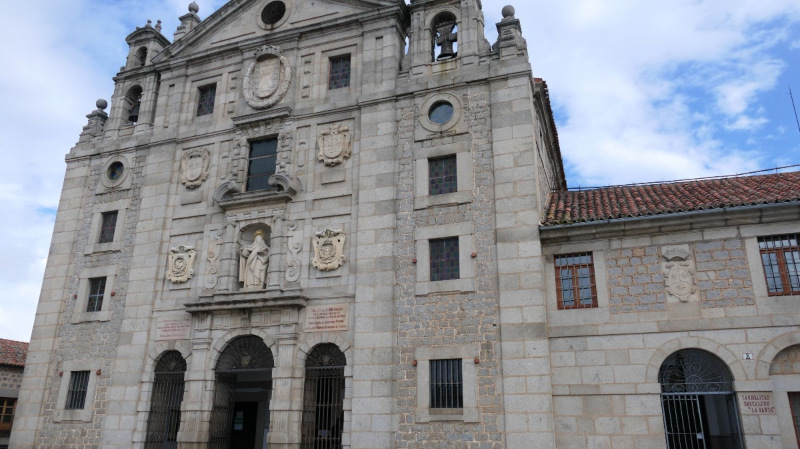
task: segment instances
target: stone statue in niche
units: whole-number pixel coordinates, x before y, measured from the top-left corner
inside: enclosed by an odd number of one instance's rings
[[[343,254],[343,249],[345,238],[343,231],[326,229],[325,231],[315,233],[313,242],[314,254],[315,256],[312,261],[312,266],[321,271],[330,271],[338,269],[345,262],[345,257]]]
[[[249,246],[243,246],[240,250],[239,277],[239,282],[243,282],[243,288],[247,290],[252,290],[263,289],[266,281],[267,268],[269,260],[270,249],[264,239],[264,232],[259,229],[254,233],[254,240]]]
[[[247,67],[243,82],[243,94],[248,105],[256,109],[264,109],[274,106],[284,97],[288,90],[291,78],[291,69],[288,59],[280,55],[280,48],[272,45],[264,45],[255,52],[254,61]]]
[[[172,247],[168,256],[168,260],[167,279],[174,283],[185,283],[194,275],[193,266],[196,253],[195,249],[191,246],[182,246]]]
[[[694,261],[690,260],[691,253],[689,249],[688,245],[678,245],[662,247],[662,255],[665,260],[662,263],[662,271],[665,278],[666,286],[666,290],[668,294],[668,302],[681,302],[685,303],[696,298],[697,290],[696,277],[695,275],[696,271]]]
[[[351,156],[351,142],[349,128],[340,124],[335,124],[330,126],[327,130],[322,132],[318,140],[319,151],[318,156],[318,160],[328,166],[334,166],[339,164]]]
[[[188,189],[193,189],[201,186],[208,177],[209,157],[209,153],[207,149],[200,150],[195,149],[184,153],[182,158],[181,165],[182,174],[181,181]]]

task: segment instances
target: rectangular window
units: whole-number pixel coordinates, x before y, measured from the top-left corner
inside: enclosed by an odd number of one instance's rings
[[[118,216],[118,211],[112,211],[108,212],[102,213],[102,219],[99,239],[97,243],[106,243],[113,242],[114,238],[116,225]]]
[[[430,407],[442,409],[463,408],[463,394],[462,363],[462,359],[449,359],[445,360],[430,360]]]
[[[793,423],[799,448],[800,446],[800,392],[789,392],[788,395],[789,399],[792,418]]]
[[[580,254],[560,255],[555,257],[555,273],[558,302],[558,309],[572,309],[597,307],[597,295],[593,263],[591,253],[578,253]]]
[[[457,192],[457,160],[456,155],[451,155],[445,157],[428,160],[429,170],[429,195],[436,195]]]
[[[197,113],[197,117],[213,113],[214,105],[216,91],[216,83],[211,85],[202,87],[199,88],[199,96]]]
[[[0,431],[7,432],[11,430],[11,429],[16,401],[16,399],[10,398],[0,398]]]
[[[276,161],[278,144],[277,139],[270,139],[251,143],[248,165],[248,171],[246,191],[268,190],[274,188],[268,184],[268,178],[274,174],[276,169]]]
[[[430,281],[436,281],[455,279],[459,279],[459,241],[458,237],[451,237],[449,238],[430,240]]]
[[[101,277],[97,278],[89,278],[89,292],[86,312],[101,312],[104,297],[104,293],[106,285],[106,277]]]
[[[329,59],[330,61],[329,91],[330,90],[347,87],[350,85],[350,70],[351,66],[350,55],[345,55]]]
[[[65,410],[80,410],[84,409],[90,375],[90,371],[72,371],[68,389],[67,398],[65,406]]]
[[[769,296],[791,295],[800,294],[800,246],[798,246],[798,234],[790,234],[777,236],[759,237],[758,242],[768,290]]]

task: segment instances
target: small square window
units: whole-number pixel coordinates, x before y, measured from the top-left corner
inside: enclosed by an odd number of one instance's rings
[[[430,360],[430,408],[446,409],[463,408],[463,390],[462,367],[462,359],[449,359],[445,360]]]
[[[436,281],[455,279],[459,279],[459,241],[458,237],[451,237],[449,238],[430,240],[430,281]]]
[[[429,195],[437,195],[457,192],[457,159],[456,155],[452,155],[444,157],[428,160],[429,170]]]
[[[759,237],[758,242],[769,296],[792,295],[800,294],[800,245],[798,245],[798,234],[790,234],[777,236]]]
[[[0,432],[7,432],[11,430],[11,426],[13,421],[14,409],[15,409],[16,399],[10,398],[0,398]]]
[[[67,394],[67,399],[65,405],[65,410],[80,410],[84,409],[90,375],[90,371],[72,371]]]
[[[97,278],[89,278],[89,294],[88,296],[86,312],[101,312],[104,297],[104,293],[106,285],[106,277],[101,277]]]
[[[99,239],[97,243],[106,243],[113,242],[115,233],[116,226],[118,215],[118,211],[111,211],[109,212],[102,213],[102,219]]]
[[[199,96],[197,113],[197,117],[213,113],[216,91],[216,84],[211,85],[202,87],[199,88]]]
[[[341,56],[330,59],[329,91],[330,90],[347,87],[349,87],[350,83],[351,64],[350,55],[347,55]]]
[[[247,184],[246,191],[256,191],[273,189],[274,187],[268,184],[268,179],[276,172],[276,164],[278,141],[274,139],[265,140],[251,143],[248,165]]]
[[[580,254],[560,255],[555,257],[555,268],[556,288],[558,300],[558,309],[572,309],[597,307],[597,293],[593,262],[591,253],[578,253]]]

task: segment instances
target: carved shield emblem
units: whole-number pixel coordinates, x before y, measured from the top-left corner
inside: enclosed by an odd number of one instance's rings
[[[311,265],[321,271],[331,271],[340,267],[345,262],[345,257],[343,254],[343,248],[345,237],[342,230],[333,231],[327,228],[324,232],[316,232],[313,244],[315,255]]]
[[[263,59],[256,62],[253,71],[253,75],[251,79],[251,87],[255,91],[257,96],[262,98],[271,96],[275,93],[280,83],[280,61],[279,57],[273,55],[269,55]]]
[[[174,283],[185,283],[194,275],[193,266],[196,253],[193,247],[188,246],[171,247],[168,259],[167,279]]]
[[[337,165],[350,157],[351,153],[350,138],[349,127],[336,124],[331,126],[328,130],[322,132],[318,140],[319,151],[318,160],[329,166]]]
[[[192,189],[200,186],[208,178],[209,153],[207,149],[199,150],[195,149],[188,152],[184,153],[181,163],[182,173],[181,181],[187,188]]]
[[[264,45],[255,52],[253,61],[246,70],[243,82],[243,94],[248,105],[256,109],[266,109],[278,103],[287,93],[291,79],[291,70],[288,59],[280,55],[280,49],[275,46]]]

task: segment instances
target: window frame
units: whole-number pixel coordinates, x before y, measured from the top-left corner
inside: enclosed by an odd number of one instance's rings
[[[328,91],[343,89],[349,89],[352,81],[352,56],[349,52],[345,54],[340,54],[328,57]],[[342,85],[336,85],[334,77],[340,74],[334,72],[334,67],[335,63],[347,60],[347,73],[346,82],[343,82]]]
[[[93,417],[95,396],[97,382],[102,365],[100,360],[92,359],[87,360],[70,360],[62,363],[61,372],[61,379],[55,411],[53,417],[54,422],[70,421],[91,422]],[[66,408],[70,388],[71,374],[78,371],[88,371],[89,375],[84,400],[84,409],[70,409]]]
[[[111,299],[113,296],[115,279],[117,272],[117,267],[113,265],[94,268],[90,268],[82,270],[79,275],[79,285],[72,316],[71,324],[76,324],[86,322],[109,321],[111,318]],[[103,300],[99,311],[88,312],[89,298],[91,288],[91,279],[101,278],[102,277],[106,278],[105,286],[103,290]]]
[[[70,377],[67,389],[67,399],[65,405],[65,410],[84,410],[86,406],[86,401],[88,390],[88,386],[90,375],[90,371],[86,370],[80,370],[78,371],[70,371]]]
[[[459,239],[457,235],[454,237],[449,237],[432,239],[428,240],[429,247],[430,282],[436,282],[460,279],[460,254]],[[455,257],[448,257],[448,244],[452,245],[455,242]],[[433,249],[441,243],[442,247],[441,252],[442,257],[438,257]],[[434,266],[438,262],[444,262],[445,266],[441,268],[441,272]],[[447,271],[448,265],[455,264],[454,276],[452,271]]]
[[[113,211],[101,212],[101,222],[97,244],[113,243],[116,231],[116,226],[119,216],[119,210],[111,210]],[[110,218],[113,214],[113,223]]]
[[[416,253],[416,276],[415,295],[423,295],[446,293],[471,292],[475,291],[475,260],[472,256],[475,251],[474,227],[472,222],[467,222],[427,227],[419,227],[415,229],[414,234]],[[430,270],[430,240],[457,237],[459,244],[459,279],[431,281]]]
[[[463,376],[462,359],[435,359],[429,361],[429,367],[430,407],[431,411],[444,410],[463,409]]]
[[[10,398],[4,397],[0,399],[0,432],[10,432],[13,425],[14,418],[14,414],[16,407],[17,398]]]
[[[85,312],[90,313],[101,312],[105,296],[105,287],[107,280],[106,275],[101,277],[91,278],[88,279],[89,284],[87,300],[87,307]]]
[[[211,83],[205,85],[199,86],[197,90],[197,100],[196,117],[202,117],[208,115],[212,115],[215,109],[217,89],[216,91],[217,83]],[[210,92],[212,92],[210,97],[203,97]]]
[[[245,192],[260,192],[276,190],[276,187],[268,184],[268,178],[276,174],[278,166],[277,162],[279,149],[279,141],[278,136],[267,137],[267,138],[250,141],[249,146],[246,165],[245,182]],[[274,157],[274,167],[272,172],[261,174],[251,175],[251,163],[255,160],[265,159],[269,157]],[[274,142],[275,146],[274,154],[269,154],[255,158],[252,157],[253,149],[253,144],[258,144],[263,142]],[[255,177],[266,177],[268,187],[260,189],[250,189],[250,180]]]
[[[123,244],[123,236],[129,203],[130,200],[120,200],[115,202],[97,204],[94,206],[92,220],[90,227],[88,242],[83,252],[87,255],[98,252],[115,251],[121,251]],[[100,237],[102,232],[103,214],[107,213],[117,211],[117,216],[112,240],[108,242],[100,242]],[[126,166],[126,171],[131,169]]]
[[[451,154],[445,156],[433,158],[428,158],[428,183],[429,187],[428,192],[428,196],[444,195],[458,192],[458,158],[456,154]],[[440,171],[454,170],[454,173],[449,175],[442,173],[441,176],[434,176],[434,170],[442,170]],[[444,185],[437,191],[433,191],[437,180],[441,180],[440,183]],[[442,167],[436,167],[437,164],[442,164]],[[452,167],[448,165],[452,163]]]
[[[467,141],[460,141],[452,144],[437,145],[415,150],[415,189],[414,208],[418,210],[436,206],[440,206],[471,203],[473,199],[474,177],[472,155]],[[456,188],[454,192],[430,195],[430,161],[451,156],[456,157]]]
[[[553,256],[553,265],[555,277],[555,287],[557,299],[557,309],[562,310],[585,309],[599,308],[598,302],[597,283],[594,265],[594,257],[591,251],[586,252],[582,252],[562,254],[557,254]],[[590,283],[589,287],[591,296],[591,304],[587,305],[582,304],[583,299],[580,293],[582,289],[580,282],[574,282],[582,278],[577,271],[582,268],[588,268]],[[565,305],[563,296],[562,281],[566,277],[561,276],[560,272],[566,269],[570,271],[570,278],[572,282],[570,289],[572,291],[574,304],[570,305]],[[559,266],[559,259],[564,259],[589,256],[589,263],[574,263]]]
[[[414,357],[417,363],[416,370],[417,402],[415,412],[416,423],[426,423],[434,421],[459,421],[467,423],[480,422],[480,415],[477,404],[478,390],[477,373],[478,369],[475,360],[480,358],[479,346],[475,344],[465,344],[466,345],[443,346],[424,346],[415,348]],[[431,408],[431,361],[457,359],[461,361],[462,381],[462,396],[463,400],[461,408]]]
[[[800,234],[796,233],[786,233],[763,236],[757,236],[756,241],[759,251],[759,258],[766,289],[767,296],[789,296],[800,295],[800,283],[797,290],[792,290],[791,275],[785,257],[786,253],[796,252],[800,252]],[[776,254],[775,260],[782,289],[774,292],[770,290],[770,283],[764,258],[768,254]],[[779,240],[784,239],[794,240],[795,244],[783,247],[776,247],[768,248],[762,247],[762,243],[766,243],[767,239],[775,239]],[[800,263],[798,263],[796,270],[800,271]]]

